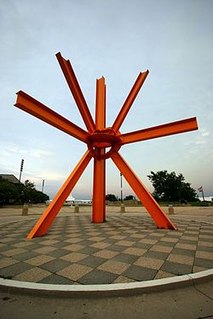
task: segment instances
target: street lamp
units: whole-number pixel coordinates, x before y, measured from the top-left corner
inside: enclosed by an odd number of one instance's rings
[[[123,201],[123,187],[122,178],[123,176],[121,172],[120,173],[120,180],[121,194],[121,204]]]
[[[42,183],[42,194],[44,190],[44,184],[45,180],[43,178]]]
[[[24,159],[22,159],[21,162],[20,170],[19,179],[20,184],[21,183],[21,179],[23,168],[24,163]]]

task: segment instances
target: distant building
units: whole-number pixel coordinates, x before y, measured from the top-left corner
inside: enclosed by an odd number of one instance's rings
[[[6,180],[11,183],[15,184],[19,184],[20,183],[19,181],[14,175],[10,174],[0,174],[0,180],[2,179]]]

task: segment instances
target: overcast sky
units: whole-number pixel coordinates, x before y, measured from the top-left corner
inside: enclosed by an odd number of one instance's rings
[[[153,187],[146,176],[152,171],[166,170],[184,174],[185,179],[196,191],[202,184],[206,196],[213,195],[213,19],[213,0],[87,0],[20,0],[0,0],[0,99],[1,103],[0,114],[1,123],[0,144],[0,173],[9,173],[18,177],[21,159],[25,160],[22,180],[30,179],[41,191],[42,180],[45,179],[45,192],[52,197],[78,162],[86,149],[86,145],[13,106],[16,100],[16,91],[23,90],[81,127],[85,128],[54,54],[60,51],[66,59],[70,59],[92,114],[94,116],[95,92],[95,83],[97,77],[105,76],[107,87],[107,125],[111,126],[139,72],[149,69],[149,75],[122,127],[120,132],[127,132],[195,116],[198,120],[200,130],[123,146],[120,152],[151,192]],[[75,198],[91,198],[93,165],[92,161],[72,193]],[[107,193],[114,193],[120,196],[120,176],[112,161],[107,160]],[[134,193],[124,181],[124,196]]]

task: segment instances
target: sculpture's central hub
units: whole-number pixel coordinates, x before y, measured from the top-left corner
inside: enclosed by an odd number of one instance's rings
[[[89,148],[93,148],[94,153],[94,156],[96,156],[104,158],[109,158],[115,148],[116,148],[116,150],[120,149],[121,145],[121,142],[120,133],[116,134],[114,130],[110,128],[106,128],[101,130],[97,130],[93,133],[88,136],[86,141],[88,145]],[[108,152],[100,154],[99,150],[104,149],[102,148],[107,149],[105,148],[110,148]]]
[[[87,139],[87,143],[90,146],[98,148],[104,148],[113,147],[116,145],[121,143],[121,138],[110,128],[105,128],[107,129],[97,130],[92,134],[91,133]]]

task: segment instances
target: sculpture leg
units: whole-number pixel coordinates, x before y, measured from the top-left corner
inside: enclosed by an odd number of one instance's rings
[[[48,230],[52,223],[62,206],[64,202],[70,193],[77,182],[90,161],[92,157],[92,152],[88,150],[84,155],[75,168],[58,192],[57,194],[46,210],[26,238],[30,239],[44,235]]]
[[[115,164],[122,173],[125,178],[145,207],[150,215],[151,215],[156,224],[158,228],[172,229],[176,229],[175,225],[174,225],[166,215],[158,204],[154,199],[149,192],[138,178],[131,169],[118,152],[114,152],[111,156],[112,159]]]
[[[100,157],[105,154],[105,148],[96,148],[96,155],[94,158],[94,165],[93,188],[93,201],[92,218],[92,222],[97,223],[101,223],[105,221],[105,159]],[[95,118],[96,130],[101,130],[105,128],[106,124],[106,89],[105,80],[102,76],[102,78],[98,79],[96,83],[96,111]]]
[[[97,223],[101,223],[105,221],[105,159],[95,158],[94,159],[94,166],[93,187],[93,199],[92,218],[92,222]],[[105,150],[103,149],[98,150],[103,154]]]

